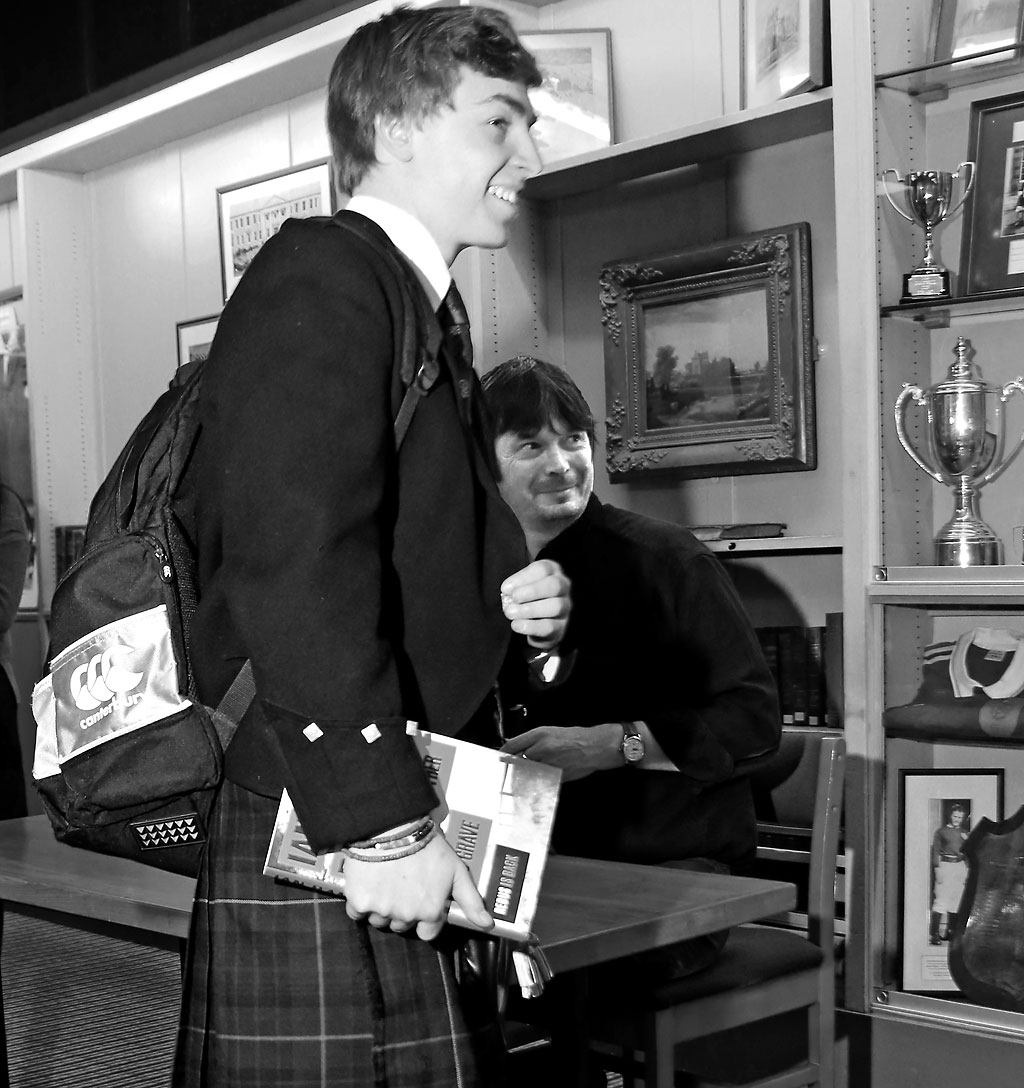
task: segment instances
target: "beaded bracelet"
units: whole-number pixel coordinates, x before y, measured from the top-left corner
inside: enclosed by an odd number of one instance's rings
[[[387,862],[411,856],[423,850],[433,839],[436,835],[436,828],[432,825],[424,836],[412,842],[412,844],[404,848],[393,848],[379,851],[373,850],[364,853],[356,852],[351,848],[344,848],[339,852],[347,859],[371,863]]]

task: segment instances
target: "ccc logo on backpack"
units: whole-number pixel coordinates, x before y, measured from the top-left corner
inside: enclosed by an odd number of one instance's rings
[[[50,672],[33,691],[33,712],[38,726],[34,777],[39,781],[46,773],[57,773],[61,764],[76,755],[168,717],[192,704],[178,692],[177,674],[166,607],[162,605],[115,621],[90,633],[67,648],[52,662]]]
[[[123,696],[137,686],[144,677],[144,673],[131,671],[129,665],[133,652],[132,647],[116,644],[93,656],[89,661],[78,666],[72,673],[70,683],[70,693],[77,707],[84,711],[94,710],[119,695]]]

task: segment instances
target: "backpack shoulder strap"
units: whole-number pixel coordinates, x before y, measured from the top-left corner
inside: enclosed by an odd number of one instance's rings
[[[355,234],[373,247],[389,264],[401,289],[406,311],[415,313],[417,320],[404,322],[402,347],[399,366],[400,380],[406,392],[394,420],[394,443],[396,451],[401,447],[419,400],[428,393],[436,380],[438,372],[437,357],[441,340],[422,336],[422,330],[431,328],[435,316],[423,287],[408,262],[391,244],[381,246],[382,228],[362,215],[342,211],[329,219],[332,224]]]

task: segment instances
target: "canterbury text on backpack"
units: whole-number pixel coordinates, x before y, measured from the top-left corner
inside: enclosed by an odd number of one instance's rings
[[[206,836],[206,820],[222,775],[222,752],[255,693],[248,662],[215,710],[197,701],[189,653],[189,627],[197,603],[196,556],[191,540],[192,500],[182,483],[199,435],[199,402],[203,363],[197,360],[183,367],[134,432],[91,502],[83,555],[61,578],[51,602],[49,671],[34,689],[32,702],[37,731],[33,779],[57,838],[70,844],[142,861],[173,872],[195,875]],[[418,321],[403,321],[404,338],[396,357],[406,391],[394,424],[395,448],[400,447],[418,400],[433,385],[437,364],[417,335],[429,303],[408,267],[396,257],[393,264],[409,316],[418,307]],[[369,239],[364,219],[343,216],[329,221]]]

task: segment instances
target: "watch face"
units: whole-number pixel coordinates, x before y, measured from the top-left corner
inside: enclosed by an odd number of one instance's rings
[[[642,737],[638,735],[625,735],[622,744],[622,752],[625,760],[629,763],[634,763],[640,761],[643,757],[645,753],[644,745]]]

